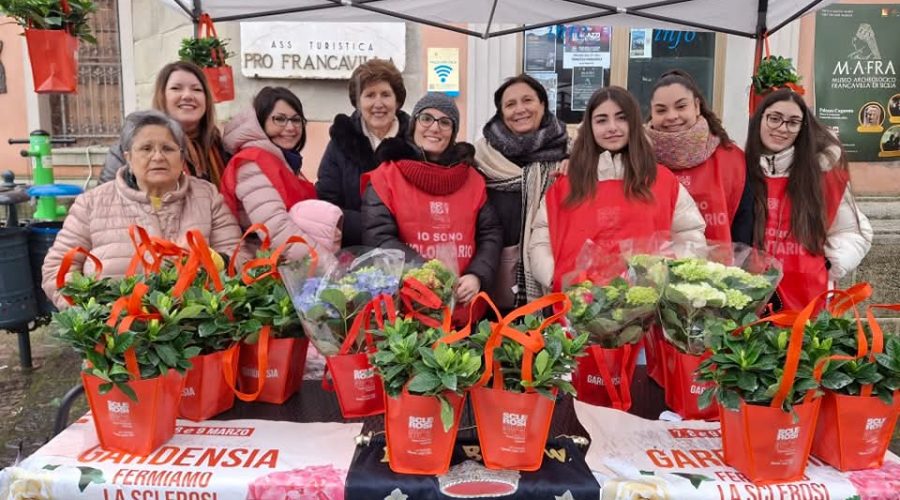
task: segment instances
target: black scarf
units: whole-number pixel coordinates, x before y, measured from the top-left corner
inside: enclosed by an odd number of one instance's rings
[[[522,135],[513,133],[504,123],[502,117],[499,113],[490,119],[483,129],[483,135],[489,144],[509,160],[521,167],[536,162],[558,162],[566,157],[568,137],[565,124],[550,113],[546,112],[538,130]]]

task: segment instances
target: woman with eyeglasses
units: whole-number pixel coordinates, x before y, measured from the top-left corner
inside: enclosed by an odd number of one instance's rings
[[[254,98],[253,107],[239,114],[227,123],[224,130],[225,147],[234,154],[223,175],[221,190],[227,204],[237,217],[243,230],[255,223],[266,224],[275,247],[282,244],[291,236],[302,236],[318,250],[333,252],[339,248],[342,213],[339,208],[327,202],[317,200],[314,186],[301,174],[302,158],[300,153],[306,142],[306,120],[301,102],[289,89],[282,87],[264,87]],[[293,245],[285,255],[290,259],[300,258],[306,251],[301,246]]]
[[[677,243],[705,244],[703,218],[692,198],[671,172],[658,166],[651,146],[644,132],[638,103],[628,91],[620,87],[612,86],[596,90],[589,101],[570,157],[567,175],[560,178],[548,189],[536,216],[529,251],[534,276],[547,291],[562,291],[566,274],[578,270],[576,261],[585,243],[589,240],[613,255],[618,253],[621,241],[649,239],[661,234]]]
[[[91,252],[102,263],[102,277],[118,278],[125,275],[135,250],[129,236],[129,227],[136,224],[146,229],[151,236],[160,237],[187,248],[186,233],[192,229],[199,230],[214,251],[226,260],[239,242],[241,234],[236,219],[224,203],[222,196],[211,183],[185,173],[185,149],[188,138],[177,121],[156,110],[131,113],[125,119],[120,140],[127,165],[118,170],[114,181],[101,185],[78,196],[44,261],[42,269],[42,288],[59,309],[69,306],[56,288],[56,278],[65,255],[71,248],[80,247]],[[73,262],[72,271],[92,276],[97,270],[92,260],[79,256]],[[241,265],[249,255],[239,252],[237,265]]]
[[[800,310],[817,295],[829,288],[829,282],[838,280],[856,268],[870,249],[873,232],[868,220],[856,205],[850,187],[847,160],[839,141],[812,114],[800,96],[787,88],[772,93],[761,103],[750,122],[746,150],[746,163],[756,167],[749,170],[748,180],[753,194],[753,244],[773,255],[782,263],[784,275],[772,303],[779,308]]]
[[[229,159],[222,142],[222,137],[217,126],[212,93],[203,71],[193,63],[185,61],[178,61],[165,65],[157,75],[152,103],[152,107],[177,121],[186,135],[185,162],[185,171],[191,175],[211,182],[219,187],[222,172]],[[125,150],[120,143],[110,147],[100,177],[100,183],[114,180],[119,169],[126,165]]]
[[[485,181],[474,167],[474,146],[465,142],[456,142],[459,125],[459,111],[451,98],[443,94],[429,93],[417,102],[413,111],[414,125],[406,136],[386,140],[378,149],[379,168],[363,176],[364,196],[362,210],[363,244],[372,247],[401,249],[410,257],[418,255],[427,258],[446,257],[439,248],[448,243],[452,246],[461,276],[456,291],[457,304],[465,307],[479,291],[491,288],[496,273],[502,244],[502,227],[492,207],[487,201]],[[454,317],[460,321],[463,317],[458,312]]]
[[[652,89],[649,120],[646,129],[658,161],[674,173],[696,202],[706,222],[706,238],[712,242],[752,244],[752,217],[751,196],[746,184],[746,168],[743,151],[731,140],[718,117],[710,108],[694,79],[686,72],[676,69],[664,72]]]

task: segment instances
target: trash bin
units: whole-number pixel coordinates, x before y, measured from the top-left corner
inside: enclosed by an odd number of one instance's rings
[[[24,326],[37,316],[37,308],[28,252],[27,229],[19,227],[1,227],[0,232],[0,329],[10,329]]]
[[[36,301],[39,315],[44,316],[57,311],[50,300],[46,296],[41,287],[42,279],[42,268],[44,260],[63,224],[60,220],[51,222],[34,222],[28,226],[28,249]]]

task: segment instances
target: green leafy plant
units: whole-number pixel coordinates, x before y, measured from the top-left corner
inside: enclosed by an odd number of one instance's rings
[[[894,392],[900,388],[900,337],[891,335],[884,338],[883,352],[875,355],[873,360],[867,355],[860,359],[848,360],[831,360],[827,362],[823,373],[822,386],[826,389],[845,395],[859,396],[863,385],[872,385],[872,395],[877,396],[887,404],[892,404]],[[821,332],[821,336],[832,342],[832,355],[856,356],[857,352],[856,322],[848,317],[834,317],[827,312],[822,312],[813,327]],[[870,328],[865,328],[868,346],[872,346],[872,337]]]
[[[91,0],[67,0],[71,11],[67,13],[63,11],[59,0],[0,0],[0,13],[14,19],[16,23],[26,28],[53,30],[68,30],[74,36],[79,39],[92,44],[97,44],[96,40],[92,34],[89,22],[89,16],[98,10],[96,6]]]
[[[752,77],[752,83],[754,91],[758,94],[762,94],[771,89],[792,85],[797,85],[800,79],[799,75],[794,67],[791,59],[778,56],[768,56],[761,60],[756,73]]]
[[[129,277],[121,279],[103,278],[98,279],[93,276],[86,276],[77,270],[69,274],[69,279],[59,291],[63,296],[70,297],[76,306],[82,306],[92,299],[101,304],[110,304],[120,297],[131,294],[135,284],[142,278],[138,277]]]
[[[769,405],[778,389],[783,376],[791,330],[766,323],[745,327],[736,334],[732,333],[738,325],[732,320],[722,319],[709,336],[712,355],[701,363],[697,372],[697,380],[703,382],[713,382],[714,386],[704,391],[698,399],[698,406],[702,409],[708,407],[715,398],[727,409],[738,410],[741,400],[753,405]],[[791,411],[794,404],[800,404],[809,390],[818,390],[819,384],[814,377],[814,366],[818,359],[829,354],[831,350],[832,340],[824,336],[815,328],[807,326],[803,340],[803,346],[795,380],[783,404],[783,411]]]
[[[523,392],[527,389],[531,389],[549,398],[553,398],[556,391],[574,395],[576,391],[569,381],[570,375],[574,370],[577,363],[576,358],[585,354],[589,333],[578,334],[575,338],[570,338],[559,324],[554,323],[545,328],[542,333],[544,347],[535,354],[532,371],[532,382],[523,380],[521,370],[525,348],[519,343],[504,336],[500,346],[494,351],[494,362],[500,364],[503,377],[503,390],[515,392]],[[524,318],[520,324],[510,326],[524,332],[539,329],[542,321],[539,317],[529,315]],[[481,322],[478,327],[478,334],[470,337],[471,342],[480,344],[482,348],[487,340],[486,332],[491,326],[486,322]]]
[[[445,343],[434,343],[445,334],[439,330],[431,328],[423,330],[419,323],[411,319],[399,319],[385,325],[384,329],[376,332],[380,339],[377,343],[378,350],[372,357],[372,363],[383,379],[386,394],[391,397],[399,397],[405,386],[410,394],[438,397],[441,404],[441,420],[445,431],[449,430],[455,421],[453,408],[445,396],[447,391],[461,394],[477,382],[481,375],[482,359],[482,350],[470,342],[461,342],[452,346]]]
[[[190,61],[202,68],[209,67],[218,67],[226,65],[226,59],[233,56],[235,53],[227,51],[228,40],[215,37],[206,37],[202,38],[186,38],[182,39],[181,46],[178,52],[179,58],[184,61]]]

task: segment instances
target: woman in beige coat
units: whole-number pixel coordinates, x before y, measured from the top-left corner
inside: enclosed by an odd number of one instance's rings
[[[215,186],[206,181],[184,174],[185,150],[185,135],[177,122],[155,110],[131,113],[125,120],[121,140],[127,165],[117,172],[114,182],[106,183],[78,196],[43,264],[43,289],[59,309],[68,306],[56,288],[56,277],[65,253],[72,248],[80,246],[99,258],[103,266],[102,277],[123,277],[135,251],[129,237],[129,226],[136,224],[146,229],[150,235],[170,240],[183,247],[187,247],[185,236],[188,230],[197,229],[203,234],[212,249],[224,256],[229,256],[241,239],[240,228]],[[79,256],[71,270],[91,274],[95,272],[93,263]],[[238,257],[242,262],[246,256],[242,253]]]

